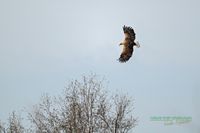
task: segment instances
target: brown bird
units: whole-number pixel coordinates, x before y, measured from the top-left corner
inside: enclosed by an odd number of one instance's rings
[[[138,42],[135,42],[135,33],[132,27],[129,27],[124,25],[123,28],[123,29],[125,36],[124,40],[119,44],[122,45],[123,45],[123,50],[120,56],[119,61],[119,62],[123,63],[129,60],[132,55],[133,51],[134,51],[133,47],[136,46],[139,48],[140,46]]]

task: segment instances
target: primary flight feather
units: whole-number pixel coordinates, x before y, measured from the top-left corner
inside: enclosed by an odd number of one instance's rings
[[[124,40],[119,44],[122,45],[123,45],[123,49],[119,59],[119,62],[123,63],[129,60],[132,55],[134,50],[133,47],[136,46],[139,48],[140,46],[138,42],[136,44],[135,39],[135,33],[132,27],[124,26],[123,29],[125,37]]]

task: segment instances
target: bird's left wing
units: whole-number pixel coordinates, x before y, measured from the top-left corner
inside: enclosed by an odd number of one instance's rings
[[[127,38],[131,40],[132,41],[136,40],[135,39],[135,33],[132,27],[128,27],[124,25],[123,29],[125,36],[125,38]]]

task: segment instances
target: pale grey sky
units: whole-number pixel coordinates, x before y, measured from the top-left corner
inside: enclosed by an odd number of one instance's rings
[[[200,62],[199,58],[200,40],[199,36],[200,26],[200,1],[196,0],[83,0],[4,0],[0,0],[0,107],[0,119],[6,120],[9,113],[13,110],[18,110],[29,106],[38,102],[42,93],[47,92],[51,94],[60,94],[69,80],[79,78],[84,74],[88,74],[92,72],[105,77],[109,82],[108,87],[111,91],[122,90],[130,94],[135,100],[135,114],[139,119],[139,124],[135,129],[135,133],[148,132],[158,132],[167,133],[171,132],[182,133],[199,133],[200,129],[199,119],[200,117]],[[132,26],[135,30],[137,40],[141,43],[141,48],[135,50],[133,57],[125,64],[121,64],[117,62],[120,52],[119,42],[123,39],[122,25],[127,25]],[[188,124],[165,126],[161,123],[154,123],[149,120],[151,116],[192,116],[192,122]]]

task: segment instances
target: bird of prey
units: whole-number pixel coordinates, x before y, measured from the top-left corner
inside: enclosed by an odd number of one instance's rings
[[[139,48],[140,46],[138,42],[135,42],[135,33],[132,27],[126,26],[124,24],[123,29],[125,36],[124,40],[118,45],[123,45],[123,49],[119,59],[118,58],[119,62],[123,63],[129,60],[132,55],[133,51],[134,51],[133,47],[136,46]]]

